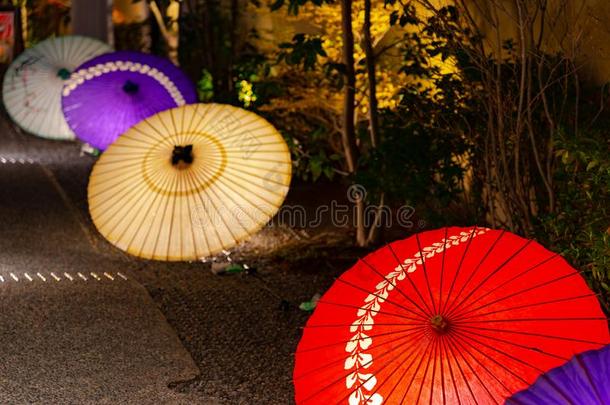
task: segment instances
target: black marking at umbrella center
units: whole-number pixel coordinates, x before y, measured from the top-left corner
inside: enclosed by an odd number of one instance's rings
[[[445,334],[449,332],[450,328],[450,324],[448,320],[444,317],[441,315],[436,315],[430,319],[430,324],[432,328],[436,333],[441,334]]]
[[[124,83],[123,87],[123,91],[128,94],[133,94],[137,93],[139,89],[139,85],[135,83],[130,80],[128,80]]]
[[[58,70],[57,75],[59,77],[63,80],[66,80],[70,78],[71,74],[71,73],[68,69],[64,68],[62,68]]]
[[[193,152],[193,146],[194,145],[190,144],[185,146],[175,145],[172,154],[171,162],[174,167],[181,169],[188,167],[192,163],[194,159]]]

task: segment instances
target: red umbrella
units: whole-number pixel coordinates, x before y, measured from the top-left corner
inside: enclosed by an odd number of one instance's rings
[[[498,403],[535,381],[540,374],[565,362],[578,352],[598,348],[610,342],[607,321],[596,298],[579,274],[558,255],[548,251],[534,241],[526,240],[508,232],[476,228],[447,228],[422,233],[391,244],[367,256],[340,277],[318,303],[318,307],[308,322],[297,351],[294,375],[296,403],[365,405],[434,403],[443,404]]]

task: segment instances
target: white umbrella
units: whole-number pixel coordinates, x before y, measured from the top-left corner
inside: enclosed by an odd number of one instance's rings
[[[110,46],[100,41],[91,38],[76,36],[64,36],[45,40],[33,47],[26,50],[13,61],[5,75],[3,86],[3,98],[6,109],[13,120],[24,130],[41,137],[60,140],[70,140],[76,137],[66,122],[63,114],[61,100],[64,81],[69,78],[73,70],[89,59],[112,50]]]

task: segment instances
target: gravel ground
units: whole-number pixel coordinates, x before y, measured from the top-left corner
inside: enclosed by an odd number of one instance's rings
[[[4,192],[3,199],[18,198],[18,203],[0,205],[0,212],[5,220],[0,244],[3,251],[10,252],[15,268],[40,269],[44,272],[56,266],[72,271],[97,269],[124,270],[131,280],[113,284],[101,294],[90,288],[57,289],[40,295],[25,294],[14,288],[0,297],[5,308],[28,306],[42,295],[49,308],[34,318],[48,320],[60,325],[66,320],[56,313],[69,299],[71,310],[82,314],[88,311],[111,315],[95,317],[95,324],[107,324],[112,332],[113,318],[132,316],[119,310],[127,306],[138,312],[134,330],[149,328],[155,311],[171,325],[170,334],[156,334],[148,342],[131,335],[134,343],[125,349],[116,366],[115,380],[128,375],[131,388],[120,395],[131,395],[132,403],[146,403],[144,398],[167,387],[157,386],[162,375],[174,394],[167,394],[158,401],[169,403],[234,404],[288,404],[293,402],[292,373],[293,355],[308,314],[298,309],[298,304],[327,289],[335,278],[352,264],[358,254],[341,243],[346,232],[330,233],[323,227],[314,232],[297,231],[280,226],[265,229],[251,241],[236,248],[232,257],[257,269],[254,275],[213,275],[209,263],[168,263],[144,261],[129,257],[108,244],[95,230],[87,214],[86,183],[94,158],[80,155],[77,143],[45,141],[17,132],[5,118],[0,123],[0,158],[11,159],[16,163],[4,164],[3,183],[12,187]],[[70,356],[80,352],[60,346],[52,356],[43,351],[33,357],[27,354],[27,348],[43,340],[24,339],[12,349],[21,356],[9,359],[12,364],[22,364],[20,370],[31,377],[30,369],[36,369],[34,358],[46,361],[44,371],[56,366]],[[315,199],[329,198],[304,186],[295,185],[289,195],[288,204],[307,199],[315,206]],[[10,325],[13,331],[0,333],[0,339],[18,341],[27,331],[27,323],[18,327],[6,320],[2,327]],[[49,391],[21,387],[23,395],[33,395],[43,402],[63,402],[44,395]],[[92,378],[85,370],[95,359],[84,356],[76,379]],[[149,292],[145,296],[121,301],[120,296],[134,294],[140,284]],[[185,347],[198,369],[198,373],[189,373],[189,367],[182,353]],[[30,241],[10,236],[12,229],[32,234]],[[72,324],[73,331],[86,333],[88,322]],[[174,330],[182,344],[175,347],[168,343]],[[139,357],[139,379],[136,370],[128,362]],[[68,333],[69,329],[53,328],[55,334]],[[154,359],[149,353],[163,353]],[[342,193],[334,189],[327,195]],[[6,382],[0,376],[0,388]],[[158,324],[154,330],[164,330]],[[109,345],[105,350],[117,350]]]

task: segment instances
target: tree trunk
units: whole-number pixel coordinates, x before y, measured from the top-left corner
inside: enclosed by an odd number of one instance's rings
[[[376,90],[376,57],[373,48],[371,33],[371,0],[364,0],[364,23],[363,27],[364,41],[364,48],[366,59],[366,65],[368,78],[369,96],[369,128],[371,144],[373,148],[376,148],[379,140],[378,105]]]
[[[347,165],[349,173],[356,173],[357,165],[358,152],[356,143],[355,126],[355,91],[356,81],[354,63],[354,40],[352,28],[352,0],[341,0],[342,25],[343,55],[343,63],[345,67],[345,83],[343,91],[344,97],[342,139]]]
[[[343,90],[344,94],[344,100],[342,130],[342,140],[348,172],[353,175],[357,170],[358,148],[357,150],[355,127],[355,90],[356,82],[354,62],[354,40],[352,24],[352,0],[341,0],[342,31],[343,51],[343,58],[345,82]],[[356,242],[359,246],[365,246],[367,242],[366,227],[364,221],[364,199],[360,199],[356,201],[356,229],[357,231]]]

